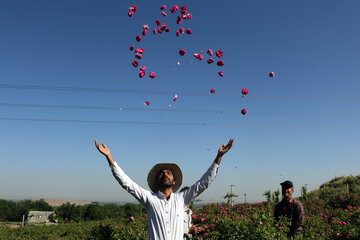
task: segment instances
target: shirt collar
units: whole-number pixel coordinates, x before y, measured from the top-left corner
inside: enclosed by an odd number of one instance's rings
[[[160,199],[167,200],[164,194],[159,190],[158,190],[157,194]],[[169,201],[172,197],[173,193],[171,193],[169,199]]]

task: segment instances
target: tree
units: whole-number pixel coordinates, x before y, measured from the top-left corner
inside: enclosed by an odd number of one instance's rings
[[[91,220],[101,220],[105,218],[105,214],[100,205],[96,202],[90,204],[85,206],[84,216],[84,220],[86,221]]]
[[[228,193],[222,198],[227,199],[227,204],[229,204],[233,205],[233,201],[232,198],[237,197],[239,196],[234,193]]]
[[[266,198],[267,202],[271,202],[271,192],[272,191],[268,190],[263,194]]]
[[[68,219],[68,221],[73,221],[80,222],[80,221],[82,217],[83,210],[84,208],[80,206],[76,206],[75,204],[71,204],[68,202],[64,204],[57,208],[55,212],[58,218],[59,218],[63,220]]]
[[[275,203],[279,202],[280,198],[280,190],[279,189],[277,190],[272,193],[272,197],[270,198],[272,198],[272,202],[276,202]]]

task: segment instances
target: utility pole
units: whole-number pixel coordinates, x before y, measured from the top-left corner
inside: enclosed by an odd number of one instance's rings
[[[246,203],[246,193],[244,193],[245,205]]]
[[[233,199],[233,190],[232,192],[233,188],[234,185],[230,185],[231,189],[231,196],[230,194],[231,198],[230,200],[231,202],[231,207],[233,207],[233,202],[234,204]]]

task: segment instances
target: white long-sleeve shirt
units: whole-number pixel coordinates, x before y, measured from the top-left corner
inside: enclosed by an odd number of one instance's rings
[[[153,193],[141,187],[130,179],[118,165],[115,161],[110,167],[114,176],[121,186],[138,200],[146,209],[148,216],[148,231],[150,240],[182,240],[184,233],[184,207],[205,190],[214,179],[215,179],[217,172],[219,166],[215,163],[213,163],[203,176],[194,184],[188,189],[179,193],[172,193],[168,200],[160,191]]]

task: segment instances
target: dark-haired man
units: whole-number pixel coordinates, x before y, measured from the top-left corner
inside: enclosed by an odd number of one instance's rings
[[[205,190],[214,179],[215,179],[219,165],[224,154],[229,151],[233,144],[233,138],[228,143],[221,146],[215,159],[210,167],[200,179],[188,189],[179,193],[175,193],[179,188],[182,182],[182,173],[180,167],[174,163],[160,163],[155,165],[150,171],[147,178],[148,184],[152,192],[142,188],[130,179],[118,165],[113,158],[108,147],[103,143],[101,147],[95,139],[96,148],[106,157],[114,176],[121,186],[138,200],[142,204],[145,206],[148,216],[148,231],[150,240],[183,240],[184,234],[184,207]]]
[[[289,230],[288,236],[291,238],[295,236],[302,236],[301,232],[304,219],[304,210],[302,205],[299,200],[295,200],[292,196],[294,191],[293,187],[293,183],[288,180],[281,183],[282,191],[282,197],[283,195],[282,201],[277,204],[274,211],[274,215],[276,220],[277,220],[282,216],[286,217],[291,219],[290,232]]]

